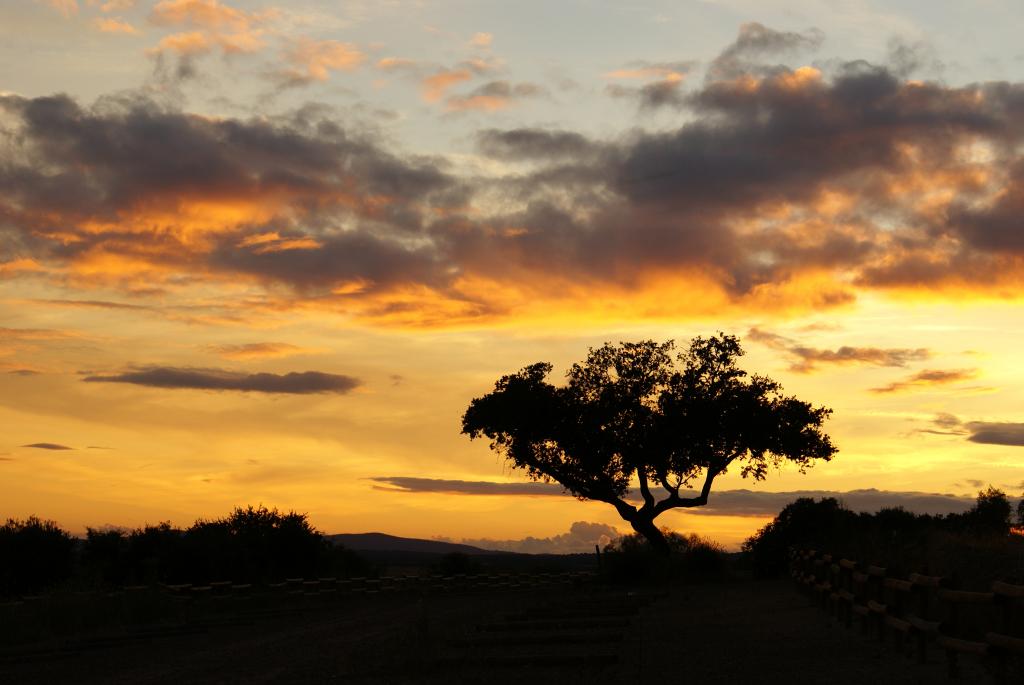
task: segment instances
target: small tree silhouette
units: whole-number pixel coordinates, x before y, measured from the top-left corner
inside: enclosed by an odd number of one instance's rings
[[[693,339],[688,349],[672,359],[673,342],[644,341],[592,348],[586,360],[568,370],[566,386],[556,387],[545,381],[553,366],[539,362],[498,380],[493,392],[472,401],[464,415],[462,432],[473,438],[486,436],[495,450],[535,480],[556,481],[581,500],[603,501],[615,507],[621,517],[663,554],[670,554],[670,545],[654,522],[659,515],[674,508],[706,505],[715,478],[739,464],[741,476],[764,480],[769,466],[790,461],[803,471],[815,459],[829,460],[837,450],[820,428],[831,411],[781,394],[781,385],[765,377],[748,375],[735,364],[743,352],[736,336],[723,335]],[[626,498],[635,478],[643,504],[634,507]],[[699,492],[688,496],[683,489],[693,482],[701,482]],[[664,495],[660,500],[652,490],[660,488]]]
[[[22,520],[10,518],[0,527],[0,596],[33,593],[69,578],[73,571],[75,548],[75,539],[51,520],[42,520],[34,515]]]

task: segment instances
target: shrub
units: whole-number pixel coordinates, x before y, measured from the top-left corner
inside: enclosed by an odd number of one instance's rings
[[[724,577],[726,572],[724,549],[717,543],[695,534],[685,535],[662,529],[662,533],[668,542],[671,554],[667,558],[643,537],[636,534],[625,535],[615,540],[605,547],[602,554],[602,571],[611,582],[639,583],[666,580],[670,578],[690,580],[706,580]]]
[[[35,593],[70,578],[73,573],[76,543],[75,539],[54,522],[31,516],[24,520],[9,518],[0,528],[0,595],[10,596]]]

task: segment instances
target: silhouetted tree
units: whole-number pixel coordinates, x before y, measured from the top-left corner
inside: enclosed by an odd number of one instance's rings
[[[327,555],[329,544],[309,523],[306,515],[295,512],[285,513],[262,506],[237,508],[226,518],[208,521],[198,520],[185,533],[185,541],[191,557],[191,568],[198,577],[210,580],[227,579],[243,579],[251,581],[279,580],[285,577],[313,577]]]
[[[556,481],[581,500],[595,500],[610,503],[629,524],[664,555],[671,547],[654,522],[665,510],[706,505],[715,478],[739,464],[741,476],[764,480],[769,466],[790,460],[803,471],[815,459],[829,460],[836,450],[821,428],[830,411],[781,394],[780,384],[760,375],[749,376],[735,365],[743,353],[737,337],[722,335],[693,339],[688,349],[672,360],[673,342],[647,341],[591,348],[587,360],[570,368],[565,386],[557,387],[545,381],[553,366],[539,362],[498,380],[492,393],[473,400],[463,416],[462,432],[473,438],[488,436],[492,448],[535,480]],[[636,478],[643,503],[638,507],[625,501],[631,484]],[[701,478],[700,491],[690,497],[683,488]],[[660,500],[652,490],[664,492]]]
[[[748,555],[755,574],[764,577],[776,576],[785,571],[788,563],[788,551],[791,546],[816,548],[825,543],[833,543],[838,540],[846,541],[851,530],[862,525],[857,515],[846,508],[835,498],[826,498],[816,501],[812,498],[799,498],[784,507],[776,517],[743,543],[742,550]]]
[[[31,516],[24,520],[9,518],[0,528],[0,596],[34,593],[67,579],[71,576],[74,569],[76,540],[54,522]]]
[[[1012,507],[1005,492],[990,486],[985,491],[979,491],[976,502],[964,515],[967,525],[973,532],[985,534],[1005,535],[1009,533],[1011,522]]]

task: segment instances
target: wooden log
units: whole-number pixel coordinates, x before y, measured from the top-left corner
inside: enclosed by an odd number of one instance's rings
[[[969,653],[983,656],[987,654],[989,650],[989,644],[986,642],[980,642],[951,637],[940,633],[936,638],[936,643],[945,649],[959,653]]]
[[[1007,583],[1000,581],[994,581],[991,586],[991,589],[993,593],[1002,597],[1017,598],[1024,598],[1024,585],[1018,585]]]
[[[856,570],[858,566],[857,562],[844,558],[839,561],[839,565],[843,568],[850,570]]]
[[[908,592],[912,591],[914,585],[912,581],[893,578],[885,578],[883,583],[886,588],[895,590],[901,592]]]
[[[866,570],[868,575],[876,577],[882,577],[884,578],[887,572],[887,568],[873,565],[869,565]]]
[[[1011,636],[993,632],[989,632],[985,634],[985,641],[992,647],[1000,650],[1012,652],[1019,654],[1024,655],[1024,638]]]
[[[943,589],[939,588],[937,595],[941,600],[955,603],[986,604],[993,602],[994,596],[993,592],[979,592]]]
[[[885,624],[891,628],[901,633],[909,633],[913,627],[909,620],[902,619],[895,616],[885,616]]]
[[[925,587],[938,588],[942,586],[944,578],[937,576],[929,576],[921,574],[913,573],[909,576],[909,581],[918,586]]]
[[[912,615],[907,617],[907,620],[915,630],[925,635],[929,635],[933,636],[938,635],[939,629],[941,625],[939,621],[934,621],[925,619]]]

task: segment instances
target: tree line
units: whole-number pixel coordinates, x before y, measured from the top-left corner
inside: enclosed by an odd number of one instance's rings
[[[904,571],[969,576],[989,581],[999,576],[1024,582],[1024,499],[1014,506],[1005,492],[990,486],[978,494],[972,506],[966,512],[932,515],[909,512],[901,507],[884,508],[875,513],[853,512],[836,498],[800,498],[789,504],[771,521],[745,542],[742,548],[757,575],[776,576],[786,571],[790,546],[813,549],[899,568]]]
[[[204,583],[227,580],[239,583],[274,583],[290,577],[345,576],[366,574],[369,564],[353,552],[331,542],[310,524],[306,514],[291,511],[287,513],[261,506],[239,507],[223,518],[197,520],[190,526],[181,529],[166,522],[130,530],[89,528],[84,539],[76,538],[53,522],[34,517],[7,520],[0,528],[0,596],[28,595],[59,585],[88,588],[164,583]]]

